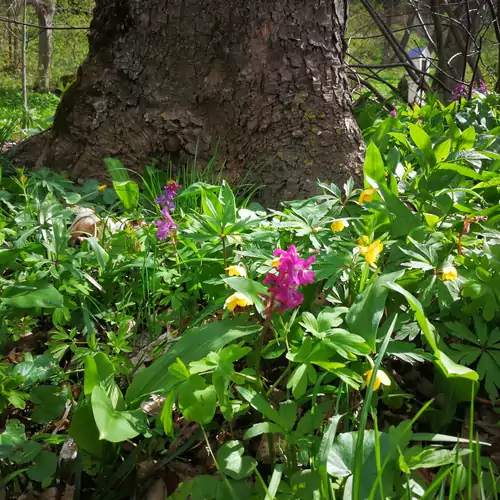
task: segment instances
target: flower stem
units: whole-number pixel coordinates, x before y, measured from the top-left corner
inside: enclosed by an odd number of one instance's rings
[[[274,383],[267,392],[266,395],[269,398],[273,391],[288,374],[292,368],[292,364],[290,363],[289,363],[286,369],[285,369]]]
[[[226,244],[225,240],[226,236],[223,232],[221,235],[221,236],[223,252],[224,268],[225,270],[227,267],[227,257]]]
[[[362,292],[364,289],[369,273],[369,264],[366,262],[365,261],[361,277],[359,288],[359,293],[363,293]]]

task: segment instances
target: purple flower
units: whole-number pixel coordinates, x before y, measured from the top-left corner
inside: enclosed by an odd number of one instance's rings
[[[467,90],[466,85],[462,84],[458,83],[460,84],[457,84],[453,93],[452,94],[452,99],[456,101],[460,101],[462,97],[466,97],[467,95]]]
[[[479,82],[480,86],[480,91],[483,93],[488,93],[488,87],[486,83],[481,79]]]
[[[394,108],[389,114],[389,116],[393,117],[397,117],[397,108]]]
[[[310,284],[314,282],[315,273],[309,269],[315,260],[315,255],[305,259],[299,258],[295,246],[291,245],[287,251],[279,249],[275,250],[274,255],[278,274],[268,273],[263,284],[270,284],[269,290],[271,294],[271,302],[275,299],[279,302],[282,313],[287,309],[293,309],[299,306],[303,301],[303,295],[296,289],[300,286]]]
[[[168,207],[164,207],[161,211],[163,218],[157,219],[157,232],[156,237],[160,240],[165,240],[171,236],[173,232],[177,229],[178,225],[174,222],[169,212]]]
[[[167,183],[164,187],[164,193],[158,197],[155,201],[155,203],[160,205],[163,208],[167,208],[170,213],[173,213],[175,210],[175,206],[174,199],[177,194],[177,190],[182,187],[172,180]]]

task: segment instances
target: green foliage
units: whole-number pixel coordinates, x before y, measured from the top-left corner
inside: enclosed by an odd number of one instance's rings
[[[27,478],[42,487],[75,475],[99,498],[107,498],[112,484],[124,499],[140,488],[141,463],[162,471],[174,459],[200,465],[203,471],[179,485],[170,498],[302,499],[467,498],[473,487],[484,492],[483,498],[495,498],[499,483],[495,465],[486,454],[489,443],[476,441],[474,419],[468,421],[469,439],[459,438],[461,414],[475,415],[475,402],[498,399],[500,298],[499,161],[497,95],[478,95],[470,102],[445,107],[435,101],[422,108],[399,110],[398,119],[381,115],[364,131],[368,142],[363,191],[348,181],[344,187],[320,184],[321,194],[311,199],[284,203],[280,211],[268,211],[241,198],[225,181],[217,185],[199,180],[181,189],[169,214],[178,226],[163,240],[157,239],[156,222],[164,216],[155,200],[161,193],[160,173],[148,166],[143,187],[131,179],[119,160],[107,160],[114,186],[105,187],[92,180],[80,188],[49,170],[3,178],[0,200],[1,344],[11,354],[0,368],[0,404],[7,420],[0,438],[0,452],[6,486],[14,488]],[[21,345],[34,335],[42,339],[19,359],[13,346]],[[60,451],[74,442],[76,458],[56,460]],[[310,269],[293,255],[292,244],[301,258],[316,257]],[[77,225],[83,221],[91,225],[83,232]]]

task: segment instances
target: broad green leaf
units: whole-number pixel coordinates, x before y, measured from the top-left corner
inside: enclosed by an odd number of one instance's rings
[[[59,292],[54,286],[46,283],[34,283],[29,285],[16,285],[4,289],[0,301],[12,308],[30,309],[33,308],[44,308],[49,309],[62,308],[64,304],[63,296]]]
[[[48,423],[60,416],[64,410],[66,402],[68,398],[67,390],[62,389],[58,386],[48,385],[42,385],[34,388],[30,393],[30,400],[36,405],[31,414],[31,416],[35,422],[43,424]]]
[[[95,386],[106,380],[110,377],[114,376],[115,371],[113,365],[106,354],[99,352],[92,356],[86,356],[84,360],[85,371],[84,372],[84,393],[86,396],[90,396]]]
[[[431,139],[427,133],[420,127],[414,124],[410,123],[409,126],[410,135],[413,141],[416,145],[423,153],[428,162],[431,163],[434,158],[434,154],[432,148],[432,143]]]
[[[234,440],[227,441],[217,450],[216,457],[221,472],[237,480],[242,479],[251,475],[257,466],[257,461],[249,456],[244,456],[244,446],[240,441]]]
[[[217,397],[215,389],[213,385],[207,385],[203,377],[199,375],[192,375],[178,387],[178,400],[179,408],[182,412],[185,419],[189,421],[194,421],[201,425],[208,425],[212,420],[216,411]]]
[[[28,477],[33,481],[42,482],[51,478],[56,473],[57,467],[57,455],[51,452],[45,451],[41,451],[35,458],[33,462],[33,466],[27,469],[27,473]]]
[[[24,382],[23,387],[28,387],[36,383],[45,382],[60,370],[59,366],[55,358],[49,354],[45,354],[33,357],[31,353],[26,353],[23,360],[14,367],[13,372],[14,375],[19,375],[24,377]]]
[[[371,179],[379,185],[381,184],[385,185],[385,169],[383,160],[379,150],[373,142],[370,142],[367,147],[365,155],[365,159],[363,169],[365,181],[365,188],[373,187],[368,179]]]
[[[96,425],[92,410],[90,403],[84,403],[83,405],[79,405],[75,413],[73,413],[68,431],[69,436],[71,436],[79,449],[89,454],[94,457],[100,457],[104,456],[106,449],[111,445],[99,439],[99,431]]]
[[[130,212],[137,208],[139,199],[139,188],[138,184],[130,180],[125,181],[113,181],[113,186],[116,192],[126,211]]]
[[[356,446],[358,436],[358,432],[345,432],[337,436],[328,453],[327,466],[328,474],[334,477],[349,477],[346,484],[347,494],[344,498],[353,498],[352,491],[352,473],[354,469]],[[363,499],[368,499],[371,488],[378,474],[376,458],[376,453],[375,430],[364,431],[363,437],[362,458],[362,464],[363,478],[358,498]],[[384,463],[388,457],[389,461],[385,469],[382,479],[383,486],[385,491],[389,491],[390,482],[389,481],[393,468],[394,457],[390,458],[392,449],[390,438],[387,433],[379,433],[379,443],[380,463]]]
[[[195,360],[200,360],[212,351],[215,351],[236,340],[257,333],[262,327],[258,325],[251,324],[244,320],[239,319],[235,320],[226,320],[213,322],[200,327],[191,328],[183,334],[179,341],[161,357],[155,361],[147,368],[138,373],[133,380],[127,391],[126,398],[128,402],[138,405],[143,398],[157,392],[166,390],[171,378],[168,371],[169,366],[179,357],[186,365]]]
[[[394,283],[397,279],[404,275],[404,271],[397,271],[389,274],[381,275],[358,296],[345,317],[346,322],[351,332],[362,337],[374,351],[376,342],[378,326],[382,317],[388,293],[387,286]]]
[[[91,401],[92,409],[94,417],[99,433],[99,439],[114,442],[122,442],[131,439],[144,432],[148,429],[146,417],[144,411],[141,409],[130,411],[118,411],[113,408],[111,401],[109,397],[101,386],[95,386],[92,392]]]
[[[213,224],[221,230],[222,230],[224,214],[224,209],[219,199],[215,196],[213,192],[202,189],[202,207],[204,215],[208,217]]]

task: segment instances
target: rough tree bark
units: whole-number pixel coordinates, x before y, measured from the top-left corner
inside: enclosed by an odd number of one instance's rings
[[[52,131],[46,135],[45,146],[35,165],[69,171],[71,178],[78,179],[103,176],[103,157],[119,157],[127,166],[137,170],[153,157],[164,158],[170,154],[182,161],[197,151],[198,157],[208,159],[218,144],[217,158],[226,160],[225,177],[230,181],[248,181],[265,186],[260,197],[265,204],[315,193],[317,178],[341,183],[351,176],[360,179],[363,148],[361,135],[351,111],[349,92],[343,65],[343,35],[347,18],[347,0],[132,0],[97,0],[91,30],[89,56],[78,72],[77,80],[65,93],[56,114]]]
[[[42,92],[48,92],[50,89],[50,68],[52,57],[52,29],[42,29],[39,35],[38,73],[35,85],[35,90]],[[47,28],[51,28],[56,9],[56,0],[31,0],[30,3],[33,7],[36,13],[39,25]]]

